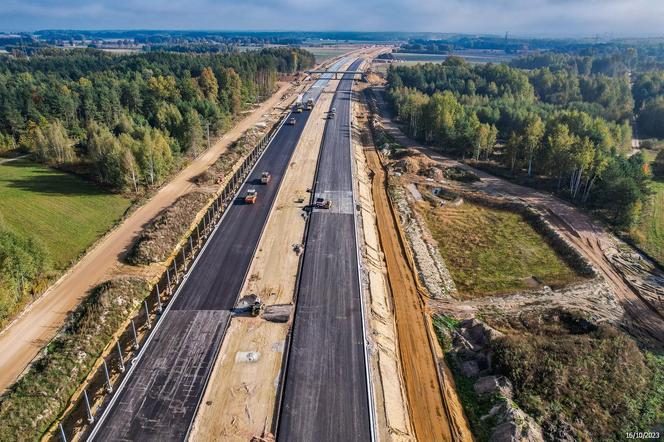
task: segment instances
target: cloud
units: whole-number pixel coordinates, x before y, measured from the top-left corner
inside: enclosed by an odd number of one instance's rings
[[[139,29],[280,30],[329,30],[500,33],[509,31],[514,34],[547,35],[592,35],[598,33],[611,33],[615,35],[661,35],[661,19],[664,15],[664,2],[660,0],[344,0],[198,0],[180,1],[144,0],[4,0],[0,20],[0,28],[6,30],[32,30],[48,28],[107,29]]]

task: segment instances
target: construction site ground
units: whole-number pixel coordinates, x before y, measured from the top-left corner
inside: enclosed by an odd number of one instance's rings
[[[384,131],[403,147],[417,149],[443,168],[458,167],[473,173],[481,179],[469,185],[473,190],[496,196],[517,200],[543,213],[545,218],[559,234],[571,243],[597,270],[605,286],[618,302],[611,302],[612,296],[602,296],[598,299],[591,299],[593,290],[588,291],[587,287],[565,292],[566,296],[578,294],[578,298],[557,297],[555,301],[573,308],[578,305],[584,309],[597,309],[597,315],[609,319],[619,318],[618,324],[642,344],[649,348],[664,349],[664,274],[637,251],[621,241],[585,213],[553,195],[531,189],[491,175],[468,165],[451,159],[406,137],[392,119],[378,88],[376,95],[381,113],[378,120]],[[523,298],[535,299],[526,294],[522,293],[506,299],[500,303],[507,304],[513,301],[515,306],[530,302]],[[474,301],[467,306],[471,309],[478,307],[481,301]],[[442,300],[448,309],[455,302]]]
[[[248,440],[268,434],[272,428],[285,342],[291,324],[266,321],[261,318],[236,316],[232,319],[214,368],[190,436],[191,440]],[[308,190],[312,187],[328,109],[339,81],[331,80],[314,108],[298,144],[260,241],[240,296],[256,293],[266,305],[293,304],[299,259],[296,247],[302,247],[305,224],[303,208],[310,202]]]
[[[442,358],[442,353],[433,335],[428,310],[425,304],[424,289],[420,286],[408,247],[403,238],[398,220],[392,208],[388,193],[386,172],[374,147],[364,150],[368,168],[371,172],[371,194],[374,206],[378,230],[387,270],[387,276],[396,325],[399,353],[405,387],[408,407],[416,440],[452,440],[471,441],[472,436],[455,389],[454,382],[448,371]]]
[[[367,118],[366,106],[360,101],[356,99],[353,104],[353,139],[356,188],[358,192],[357,199],[360,205],[361,227],[360,242],[364,272],[365,310],[368,311],[369,337],[371,352],[370,364],[376,408],[376,420],[379,440],[409,441],[416,440],[404,381],[394,312],[384,255],[380,241],[372,191],[372,182],[365,154],[365,149],[373,149]],[[355,96],[359,97],[357,90]]]

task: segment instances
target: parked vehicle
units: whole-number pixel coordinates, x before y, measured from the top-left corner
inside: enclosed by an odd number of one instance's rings
[[[264,308],[264,304],[258,295],[252,293],[252,294],[242,297],[238,302],[235,311],[239,313],[248,313],[252,316],[258,316]]]
[[[331,201],[323,198],[317,198],[314,204],[316,208],[323,209],[330,209],[331,207]]]

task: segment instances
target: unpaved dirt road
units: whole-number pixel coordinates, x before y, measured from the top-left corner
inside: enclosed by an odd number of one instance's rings
[[[607,248],[615,247],[617,241],[614,236],[593,221],[589,216],[556,197],[530,188],[512,183],[451,159],[406,137],[389,117],[382,99],[382,95],[379,91],[376,95],[382,111],[380,121],[385,131],[404,147],[417,149],[446,167],[457,166],[475,173],[481,180],[473,185],[479,190],[494,194],[517,198],[545,213],[545,217],[594,265],[607,282],[619,300],[627,315],[621,321],[626,330],[642,343],[653,348],[664,349],[664,316],[630,287],[604,253]]]
[[[91,288],[114,274],[114,270],[122,265],[122,258],[141,229],[164,209],[169,206],[180,196],[190,191],[193,185],[191,179],[210,167],[228,147],[246,131],[261,120],[264,114],[285,103],[281,98],[292,85],[284,82],[273,95],[239,122],[219,139],[211,148],[194,160],[168,183],[158,190],[152,198],[134,212],[116,228],[110,232],[74,266],[29,307],[0,334],[0,391],[3,391],[13,383],[43,347],[55,334],[61,326],[68,312],[75,308]]]
[[[379,232],[388,272],[388,278],[394,304],[400,353],[413,427],[418,440],[472,441],[472,437],[464,417],[463,412],[454,392],[440,385],[434,360],[429,343],[428,326],[423,299],[420,295],[413,271],[408,264],[406,249],[407,245],[402,243],[398,232],[397,221],[390,207],[387,192],[386,176],[376,151],[365,151],[369,167],[374,174],[372,185],[372,193],[376,211]]]
[[[364,273],[363,279],[367,280],[364,299],[367,322],[369,326],[368,345],[371,349],[369,359],[374,397],[377,433],[378,441],[411,442],[416,440],[409,408],[400,355],[394,308],[388,280],[386,264],[380,241],[372,193],[372,174],[368,167],[364,151],[373,147],[367,115],[369,114],[366,104],[361,98],[365,84],[355,84],[357,99],[353,99],[353,142],[358,209],[361,220],[360,248]]]

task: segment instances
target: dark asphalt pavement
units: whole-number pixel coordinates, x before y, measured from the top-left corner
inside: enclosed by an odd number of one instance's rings
[[[315,195],[332,200],[332,209],[312,211],[300,278],[297,303],[278,429],[278,441],[371,441],[371,425],[362,328],[362,318],[353,205],[349,109],[351,102],[352,79],[344,75],[332,104],[336,109],[336,118],[327,121],[319,163]],[[356,60],[348,70],[356,69],[362,60]]]
[[[293,126],[283,125],[243,186],[235,203],[231,206],[186,279],[168,312],[162,317],[149,345],[145,350],[108,412],[95,430],[94,438],[98,440],[139,441],[158,440],[163,442],[184,440],[220,348],[230,315],[238,296],[280,184],[310,113],[305,111],[294,116],[298,122]],[[258,191],[257,201],[254,205],[243,204],[242,197],[250,187]],[[322,78],[305,97],[318,98],[327,80]],[[270,172],[273,178],[267,186],[258,183],[263,170]]]

